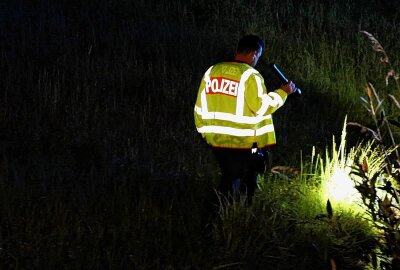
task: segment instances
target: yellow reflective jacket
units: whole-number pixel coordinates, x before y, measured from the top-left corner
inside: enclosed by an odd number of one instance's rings
[[[250,149],[255,142],[259,148],[275,144],[276,142],[274,127],[271,114],[284,104],[287,97],[287,93],[280,89],[268,93],[264,84],[264,80],[260,73],[248,64],[235,62],[223,62],[210,67],[204,75],[200,85],[194,110],[194,118],[197,131],[201,133],[206,142],[214,147],[235,148],[239,148]]]

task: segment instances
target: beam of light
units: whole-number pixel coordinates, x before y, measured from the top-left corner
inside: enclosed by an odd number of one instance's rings
[[[349,169],[345,169],[338,167],[334,167],[330,179],[328,179],[325,188],[325,194],[326,200],[329,199],[334,205],[342,207],[351,208],[355,207],[361,200],[360,195],[354,185],[353,181],[349,175]]]
[[[351,148],[349,152],[346,149],[346,125],[347,119],[346,117],[342,132],[339,146],[337,147],[335,139],[333,136],[333,142],[332,149],[330,153],[326,149],[326,154],[324,158],[320,157],[320,168],[321,186],[320,195],[323,202],[327,202],[329,200],[334,210],[338,208],[344,210],[351,210],[362,211],[362,201],[361,196],[355,187],[355,183],[350,174],[352,166],[354,166],[354,161],[356,150],[361,148]]]

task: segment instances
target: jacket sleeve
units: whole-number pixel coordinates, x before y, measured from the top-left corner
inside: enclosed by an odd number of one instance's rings
[[[259,74],[252,74],[246,83],[245,97],[245,101],[251,112],[255,115],[267,115],[273,113],[285,103],[287,97],[287,93],[281,89],[277,89],[274,91],[268,93],[265,85],[263,77]]]
[[[206,83],[205,80],[205,76],[203,76],[202,80],[199,87],[195,104],[194,109],[194,120],[196,128],[200,128],[203,124],[203,121],[201,115],[203,103],[202,105],[202,96],[204,95],[203,91],[204,93]]]

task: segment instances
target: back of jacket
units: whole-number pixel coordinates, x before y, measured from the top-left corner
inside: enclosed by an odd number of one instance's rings
[[[194,110],[194,117],[197,130],[209,144],[214,147],[235,148],[241,148],[248,149],[252,147],[255,142],[259,148],[276,143],[274,127],[272,119],[272,113],[282,106],[287,98],[287,94],[283,90],[278,89],[273,92],[267,93],[263,78],[260,73],[248,64],[235,62],[223,62],[210,67],[204,75],[200,85]]]

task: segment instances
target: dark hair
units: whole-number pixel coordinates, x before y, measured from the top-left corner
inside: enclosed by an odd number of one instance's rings
[[[239,40],[236,52],[239,53],[248,53],[254,51],[256,51],[260,49],[264,50],[264,44],[263,40],[259,37],[255,35],[250,34],[244,36]]]

